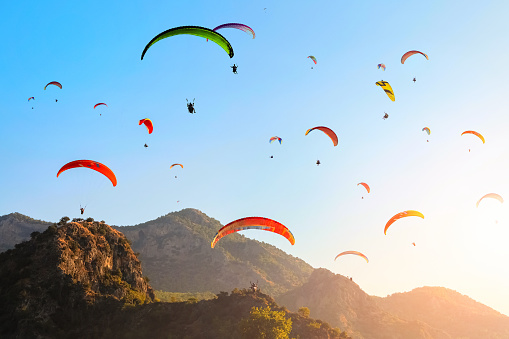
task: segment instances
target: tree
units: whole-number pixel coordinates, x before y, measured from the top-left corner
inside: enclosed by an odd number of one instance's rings
[[[288,339],[292,328],[292,323],[291,319],[286,319],[284,311],[271,311],[270,305],[265,308],[252,307],[249,318],[242,319],[240,323],[240,330],[244,338],[276,339]]]
[[[302,307],[298,309],[298,314],[305,318],[308,318],[310,314],[310,312],[309,308],[305,307]]]

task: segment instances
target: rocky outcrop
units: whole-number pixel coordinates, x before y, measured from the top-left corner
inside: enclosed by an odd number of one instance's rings
[[[45,331],[54,331],[65,323],[79,323],[90,315],[90,308],[106,310],[110,307],[120,307],[126,304],[133,305],[142,304],[154,301],[154,293],[141,272],[141,265],[124,235],[103,223],[83,221],[50,225],[43,233],[32,233],[32,239],[17,245],[15,249],[0,254],[0,323],[4,323],[0,335],[14,333],[21,337],[36,337]]]

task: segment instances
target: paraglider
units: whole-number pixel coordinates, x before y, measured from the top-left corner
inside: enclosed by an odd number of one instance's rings
[[[378,69],[382,68],[384,72],[386,70],[386,66],[382,63],[377,65]]]
[[[57,174],[57,178],[63,172],[67,170],[76,168],[83,167],[89,168],[98,172],[102,174],[108,178],[115,187],[117,184],[117,180],[115,174],[108,167],[101,163],[91,160],[77,160],[68,163],[61,167]]]
[[[223,24],[218,26],[213,29],[214,32],[220,29],[227,28],[235,28],[243,31],[249,34],[251,34],[253,39],[255,38],[255,33],[253,29],[246,25],[238,23],[226,23],[228,24]]]
[[[484,145],[485,141],[485,140],[483,136],[479,133],[475,131],[465,131],[460,135],[471,134],[476,135],[483,143]]]
[[[28,103],[30,100],[34,100],[34,97],[30,97],[29,99],[28,97]]]
[[[308,135],[311,131],[315,130],[319,130],[323,132],[328,136],[329,136],[335,146],[339,145],[338,144],[338,140],[337,136],[334,131],[327,127],[322,126],[318,126],[307,130],[304,135]]]
[[[336,256],[334,260],[335,260],[339,257],[344,255],[351,254],[359,256],[365,259],[368,264],[369,262],[369,261],[367,257],[363,254],[361,252],[355,251],[344,251]]]
[[[390,100],[395,101],[395,96],[391,86],[390,85],[387,81],[386,81],[380,80],[382,81],[376,82],[376,85],[380,86],[385,92],[390,99]]]
[[[195,98],[191,104],[187,99],[186,97],[187,106],[189,113],[194,114],[192,113],[196,113],[194,106],[194,102]]]
[[[416,246],[415,242],[412,242],[413,246]]]
[[[216,234],[213,239],[211,243],[211,248],[214,248],[218,241],[223,237],[232,233],[245,230],[251,229],[255,229],[269,231],[280,235],[286,238],[293,245],[295,244],[295,240],[292,234],[288,228],[282,224],[274,220],[262,217],[246,217],[231,222],[220,229]]]
[[[106,103],[97,103],[96,106],[95,104],[93,108],[95,109],[97,106],[104,105],[107,107],[108,107]]]
[[[430,135],[430,129],[427,127],[425,127],[421,130],[424,131],[429,135]],[[426,141],[429,142],[429,140]]]
[[[174,36],[178,35],[185,34],[193,35],[209,39],[219,45],[231,58],[235,55],[232,47],[226,38],[225,38],[220,34],[210,29],[204,27],[196,26],[182,26],[169,29],[159,34],[152,39],[145,47],[143,51],[141,56],[141,60],[143,60],[145,54],[149,48],[157,42],[163,39]]]
[[[308,56],[309,59],[310,57],[311,61],[312,59],[315,65],[317,64],[317,61],[315,57],[313,56]],[[313,67],[310,68],[313,69]]]
[[[44,90],[46,90],[47,86],[52,85],[54,85],[60,88],[61,89],[62,89],[62,85],[58,82],[54,81],[50,82],[44,87]]]
[[[273,143],[275,140],[279,141],[280,145],[282,142],[282,138],[280,138],[276,136],[273,137],[272,136],[269,140],[269,143]]]
[[[147,148],[148,148],[148,146],[145,142],[144,147]]]
[[[428,56],[420,51],[413,50],[405,53],[401,58],[401,63],[404,64],[407,59],[411,56],[415,54],[420,54],[426,57],[427,60],[429,60]]]
[[[362,185],[366,190],[369,195],[370,191],[370,188],[368,184],[363,182],[359,183],[358,182],[357,186]],[[362,198],[363,200],[363,197]]]
[[[102,105],[106,106],[107,107],[108,107],[107,104],[103,103],[96,103],[98,104],[94,105],[94,109],[99,106]],[[100,113],[100,116],[102,116],[102,113]]]
[[[387,223],[384,229],[384,234],[386,234],[387,229],[396,221],[404,217],[415,216],[416,216],[420,217],[424,219],[424,215],[421,213],[417,211],[413,210],[406,210],[408,211],[401,212],[393,216]]]
[[[151,134],[153,131],[153,124],[151,120],[149,119],[142,119],[139,121],[139,125],[140,125],[144,124],[146,127],[149,134]]]
[[[414,85],[416,81],[416,80],[415,76],[413,79]]]
[[[321,163],[319,160],[317,160],[316,164],[318,167]]]
[[[183,170],[183,165],[182,164],[174,163],[176,164],[172,164],[170,167],[170,169],[175,166],[180,166]]]
[[[478,200],[476,204],[476,207],[478,207],[481,201],[486,198],[490,198],[498,200],[501,204],[502,203],[504,202],[503,197],[498,194],[494,193],[490,193],[485,195]]]

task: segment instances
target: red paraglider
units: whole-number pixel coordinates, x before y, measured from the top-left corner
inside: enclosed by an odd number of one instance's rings
[[[245,230],[252,229],[256,229],[268,231],[281,235],[287,239],[293,245],[295,244],[295,240],[292,234],[288,228],[282,224],[274,220],[262,217],[245,217],[231,222],[220,229],[216,234],[211,244],[212,249],[220,239],[225,236],[232,233]]]
[[[117,180],[115,175],[112,170],[103,164],[96,161],[90,160],[77,160],[68,163],[63,166],[57,173],[57,178],[63,172],[69,169],[84,167],[89,168],[98,172],[102,174],[108,178],[115,187],[117,184]]]
[[[149,119],[142,119],[139,121],[139,125],[143,124],[145,125],[147,129],[149,134],[151,134],[153,131],[153,124],[151,120]]]

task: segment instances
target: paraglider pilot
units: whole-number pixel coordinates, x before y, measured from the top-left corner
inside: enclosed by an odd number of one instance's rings
[[[383,117],[383,120],[387,119],[389,116],[388,114],[384,112],[385,113]]]
[[[234,63],[234,65],[230,67],[233,69],[233,73],[235,74],[239,74],[237,72],[238,65],[237,67]]]
[[[187,99],[186,97],[187,105],[187,106],[189,113],[194,114],[192,113],[196,113],[194,106],[194,100],[195,100],[194,98],[192,103],[190,103]]]
[[[413,80],[414,84],[416,82],[416,78],[414,76]]]
[[[146,148],[149,146],[145,143],[144,146]]]
[[[321,164],[319,160],[317,160],[316,164],[317,166]]]
[[[80,211],[82,216],[84,213],[84,209],[85,211],[86,205],[85,207],[81,207],[81,204],[80,207]]]

